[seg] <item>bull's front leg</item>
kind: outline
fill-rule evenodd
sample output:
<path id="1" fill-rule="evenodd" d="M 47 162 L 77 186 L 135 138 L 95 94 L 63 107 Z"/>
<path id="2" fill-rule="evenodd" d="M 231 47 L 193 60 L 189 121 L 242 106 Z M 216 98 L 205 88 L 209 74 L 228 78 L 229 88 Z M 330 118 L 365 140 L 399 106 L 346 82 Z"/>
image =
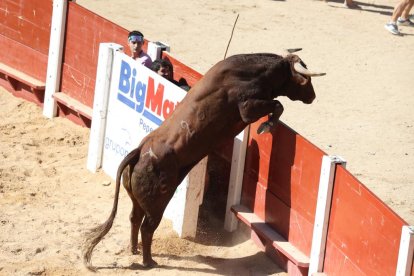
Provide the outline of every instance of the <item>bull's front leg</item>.
<path id="1" fill-rule="evenodd" d="M 268 115 L 268 120 L 260 125 L 257 130 L 257 134 L 261 134 L 269 132 L 278 122 L 284 110 L 283 106 L 278 100 L 277 103 L 273 112 Z"/>
<path id="2" fill-rule="evenodd" d="M 244 122 L 249 124 L 256 121 L 267 114 L 269 117 L 267 121 L 261 124 L 257 130 L 257 133 L 260 134 L 268 132 L 276 125 L 284 110 L 283 106 L 279 101 L 275 100 L 263 100 L 251 99 L 242 103 L 239 108 L 241 117 Z"/>

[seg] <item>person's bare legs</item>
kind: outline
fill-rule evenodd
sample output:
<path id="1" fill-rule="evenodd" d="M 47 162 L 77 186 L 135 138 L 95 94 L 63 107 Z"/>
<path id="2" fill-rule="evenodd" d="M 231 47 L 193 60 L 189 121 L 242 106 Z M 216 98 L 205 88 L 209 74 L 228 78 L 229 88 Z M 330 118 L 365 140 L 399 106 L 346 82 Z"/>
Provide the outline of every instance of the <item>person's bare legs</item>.
<path id="1" fill-rule="evenodd" d="M 404 19 L 408 19 L 410 15 L 409 14 L 414 4 L 414 0 L 410 0 L 412 1 L 409 1 L 409 3 L 404 9 L 401 15 L 401 18 Z"/>
<path id="2" fill-rule="evenodd" d="M 398 18 L 401 16 L 404 11 L 414 0 L 403 0 L 397 4 L 394 9 L 393 13 L 391 17 L 391 21 L 385 24 L 385 26 L 384 26 L 386 30 L 395 35 L 401 35 L 401 34 L 398 29 L 397 22 Z"/>
<path id="3" fill-rule="evenodd" d="M 406 7 L 411 4 L 412 0 L 403 0 L 395 6 L 393 13 L 391 17 L 391 21 L 389 22 L 394 22 L 394 24 L 397 20 L 399 16 L 400 17 L 404 11 Z"/>

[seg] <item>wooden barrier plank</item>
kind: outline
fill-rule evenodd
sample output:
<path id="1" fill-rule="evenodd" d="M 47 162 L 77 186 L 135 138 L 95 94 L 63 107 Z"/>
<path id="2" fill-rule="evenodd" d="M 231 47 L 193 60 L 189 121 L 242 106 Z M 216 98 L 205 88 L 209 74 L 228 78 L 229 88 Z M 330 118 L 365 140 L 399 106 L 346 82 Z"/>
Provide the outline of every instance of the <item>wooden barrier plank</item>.
<path id="1" fill-rule="evenodd" d="M 255 214 L 288 240 L 292 244 L 303 252 L 310 253 L 314 219 L 315 215 L 321 163 L 324 152 L 316 147 L 287 126 L 281 122 L 270 134 L 259 135 L 256 133 L 257 127 L 268 118 L 263 118 L 252 125 L 250 133 L 251 137 L 246 156 L 246 163 L 241 202 L 253 210 Z"/>
<path id="2" fill-rule="evenodd" d="M 276 232 L 260 218 L 254 213 L 246 207 L 242 205 L 236 205 L 231 208 L 237 217 L 259 235 L 260 237 L 265 239 L 271 243 L 273 247 L 281 253 L 291 261 L 297 266 L 302 267 L 309 267 L 309 258 L 280 235 Z"/>
<path id="3" fill-rule="evenodd" d="M 293 245 L 307 255 L 310 256 L 313 228 L 313 221 L 308 221 L 301 211 L 288 206 L 279 198 L 270 191 L 266 190 L 265 209 L 265 222 L 274 229 Z"/>
<path id="4" fill-rule="evenodd" d="M 92 106 L 93 104 L 95 82 L 99 48 L 100 42 L 113 42 L 122 45 L 127 51 L 127 40 L 128 30 L 119 26 L 104 18 L 71 1 L 70 0 L 68 8 L 67 23 L 65 42 L 65 50 L 63 59 L 62 80 L 60 90 L 79 102 L 88 106 Z"/>
<path id="5" fill-rule="evenodd" d="M 252 125 L 251 137 L 246 159 L 246 167 L 250 169 L 254 172 L 257 171 L 259 181 L 269 188 L 272 192 L 284 201 L 287 205 L 299 210 L 307 217 L 309 221 L 313 221 L 320 173 L 320 168 L 323 152 L 291 129 L 282 123 L 270 134 L 260 135 L 255 134 L 255 129 L 267 118 L 263 118 Z"/>
<path id="6" fill-rule="evenodd" d="M 268 186 L 269 190 L 289 206 L 296 210 L 309 220 L 313 222 L 314 218 L 322 159 L 324 152 L 319 149 L 287 126 L 280 123 L 275 133 L 269 166 L 269 181 Z"/>
<path id="7" fill-rule="evenodd" d="M 0 34 L 0 44 L 3 48 L 8 50 L 6 51 L 0 51 L 0 59 L 2 63 L 35 79 L 42 81 L 46 80 L 47 55 L 26 45 Z M 24 58 L 22 58 L 22 53 L 24 53 Z"/>
<path id="8" fill-rule="evenodd" d="M 272 245 L 281 252 L 287 257 L 296 265 L 300 267 L 309 267 L 309 258 L 303 253 L 286 240 L 271 228 L 271 227 L 264 223 L 259 223 L 261 224 L 256 224 L 251 228 L 261 235 L 272 241 Z"/>
<path id="9" fill-rule="evenodd" d="M 45 83 L 3 63 L 0 63 L 0 85 L 7 89 L 11 93 L 16 96 L 35 103 L 41 107 L 44 99 Z"/>
<path id="10" fill-rule="evenodd" d="M 0 13 L 1 17 L 0 24 L 0 33 L 5 36 L 15 41 L 28 46 L 34 50 L 38 51 L 43 54 L 47 55 L 48 51 L 52 10 L 52 0 L 30 1 L 9 0 L 7 1 L 0 1 Z"/>
<path id="11" fill-rule="evenodd" d="M 61 92 L 57 92 L 53 94 L 53 96 L 57 102 L 59 102 L 63 104 L 67 107 L 77 112 L 85 117 L 91 120 L 93 111 L 91 107 L 85 105 L 80 102 Z"/>
<path id="12" fill-rule="evenodd" d="M 40 90 L 45 89 L 45 83 L 26 74 L 7 65 L 1 62 L 0 63 L 0 72 L 18 81 L 26 84 L 30 86 L 34 89 L 36 90 Z"/>
<path id="13" fill-rule="evenodd" d="M 336 171 L 329 227 L 328 232 L 326 255 L 324 265 L 324 272 L 329 274 L 352 275 L 349 273 L 356 273 L 362 275 L 394 275 L 397 263 L 400 239 L 401 227 L 407 224 L 385 204 L 345 169 L 338 165 Z"/>

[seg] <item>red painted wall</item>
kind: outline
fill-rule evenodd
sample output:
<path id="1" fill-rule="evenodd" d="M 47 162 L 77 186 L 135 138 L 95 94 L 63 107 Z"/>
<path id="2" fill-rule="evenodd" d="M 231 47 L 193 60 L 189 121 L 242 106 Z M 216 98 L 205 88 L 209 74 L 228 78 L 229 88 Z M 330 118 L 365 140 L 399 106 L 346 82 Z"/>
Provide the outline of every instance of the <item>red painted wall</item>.
<path id="1" fill-rule="evenodd" d="M 323 152 L 283 123 L 279 124 L 271 134 L 256 135 L 257 127 L 268 118 L 263 118 L 251 126 L 250 136 L 247 150 L 242 193 L 242 204 L 247 206 L 292 244 L 306 254 L 310 254 L 313 228 L 320 173 L 320 169 Z"/>
<path id="2" fill-rule="evenodd" d="M 68 8 L 65 43 L 65 48 L 63 56 L 63 63 L 62 78 L 60 90 L 71 97 L 88 106 L 92 107 L 93 103 L 95 82 L 99 49 L 99 44 L 103 42 L 114 42 L 123 45 L 125 50 L 127 49 L 127 39 L 128 31 L 125 29 L 97 15 L 73 2 L 69 2 Z"/>
<path id="3" fill-rule="evenodd" d="M 248 207 L 292 244 L 308 256 L 310 255 L 320 173 L 321 163 L 324 152 L 315 146 L 284 124 L 279 124 L 276 130 L 270 134 L 257 135 L 256 131 L 260 123 L 267 119 L 263 118 L 258 122 L 252 125 L 248 146 L 242 192 L 242 204 Z M 391 275 L 395 274 L 400 242 L 401 228 L 407 223 L 397 215 L 385 204 L 345 169 L 341 166 L 337 166 L 334 185 L 332 205 L 328 230 L 328 238 L 323 272 L 329 275 Z"/>
<path id="4" fill-rule="evenodd" d="M 324 272 L 330 275 L 395 275 L 400 241 L 401 229 L 406 223 L 386 205 L 370 191 L 350 173 L 342 167 L 338 166 L 335 178 L 331 213 L 328 233 L 328 237 L 324 267 Z"/>
<path id="5" fill-rule="evenodd" d="M 43 81 L 46 79 L 47 59 L 49 45 L 50 29 L 52 10 L 52 0 L 30 1 L 4 0 L 0 2 L 0 50 L 0 62 L 12 67 L 28 75 Z"/>

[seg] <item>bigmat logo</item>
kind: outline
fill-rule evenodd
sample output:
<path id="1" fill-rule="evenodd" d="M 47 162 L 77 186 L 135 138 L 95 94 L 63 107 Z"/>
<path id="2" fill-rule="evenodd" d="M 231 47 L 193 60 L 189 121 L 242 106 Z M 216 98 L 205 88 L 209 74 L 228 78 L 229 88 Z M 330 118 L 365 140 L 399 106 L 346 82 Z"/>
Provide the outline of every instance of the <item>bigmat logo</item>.
<path id="1" fill-rule="evenodd" d="M 144 117 L 159 126 L 165 119 L 169 117 L 175 108 L 177 103 L 166 99 L 164 99 L 164 85 L 160 83 L 155 89 L 154 79 L 150 76 L 144 80 L 138 80 L 137 71 L 135 68 L 131 69 L 131 67 L 126 61 L 122 60 L 120 71 L 120 74 L 117 99 L 124 104 L 139 113 Z"/>

